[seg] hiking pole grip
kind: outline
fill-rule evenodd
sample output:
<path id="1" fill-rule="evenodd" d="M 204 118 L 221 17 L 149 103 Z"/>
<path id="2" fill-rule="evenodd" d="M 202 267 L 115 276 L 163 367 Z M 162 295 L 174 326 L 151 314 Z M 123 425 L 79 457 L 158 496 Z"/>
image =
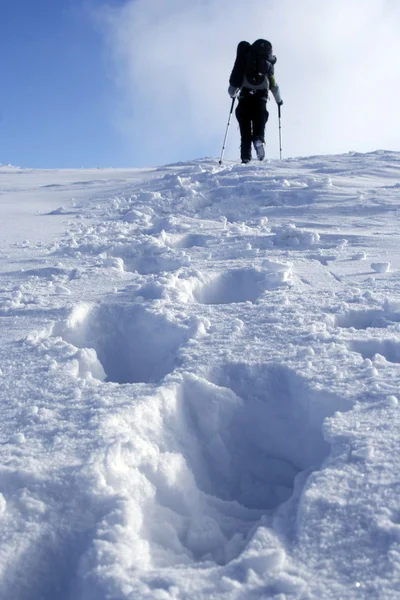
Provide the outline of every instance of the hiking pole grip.
<path id="1" fill-rule="evenodd" d="M 219 163 L 221 166 L 222 164 L 223 154 L 224 154 L 227 137 L 231 119 L 236 98 L 236 96 L 232 98 L 232 102 L 231 106 L 227 125 L 224 140 L 220 158 Z"/>

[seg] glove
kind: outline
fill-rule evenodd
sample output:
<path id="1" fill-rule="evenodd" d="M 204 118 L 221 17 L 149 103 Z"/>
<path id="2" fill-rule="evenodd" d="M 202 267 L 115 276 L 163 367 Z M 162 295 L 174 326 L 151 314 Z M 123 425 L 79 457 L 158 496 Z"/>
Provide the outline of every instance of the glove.
<path id="1" fill-rule="evenodd" d="M 278 103 L 277 102 L 278 106 L 282 106 L 283 104 L 283 100 L 281 99 Z"/>
<path id="2" fill-rule="evenodd" d="M 233 86 L 231 84 L 228 89 L 228 93 L 229 95 L 232 99 L 236 97 L 239 90 L 240 89 Z"/>

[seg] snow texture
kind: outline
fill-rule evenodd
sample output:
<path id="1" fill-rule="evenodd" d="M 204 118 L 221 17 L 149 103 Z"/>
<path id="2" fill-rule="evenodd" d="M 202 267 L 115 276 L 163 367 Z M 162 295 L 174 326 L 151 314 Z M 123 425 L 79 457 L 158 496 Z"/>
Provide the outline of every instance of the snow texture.
<path id="1" fill-rule="evenodd" d="M 152 169 L 35 171 L 0 165 L 1 219 L 3 226 L 0 244 L 0 412 L 0 598 L 18 600 L 197 600 L 394 599 L 400 597 L 400 423 L 399 402 L 400 364 L 399 233 L 400 153 L 379 151 L 368 154 L 312 157 L 245 166 L 206 159 Z"/>

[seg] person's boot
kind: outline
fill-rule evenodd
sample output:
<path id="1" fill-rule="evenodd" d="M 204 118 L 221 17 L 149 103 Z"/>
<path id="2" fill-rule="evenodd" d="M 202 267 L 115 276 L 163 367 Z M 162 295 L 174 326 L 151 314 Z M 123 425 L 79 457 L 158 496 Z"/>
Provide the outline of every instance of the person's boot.
<path id="1" fill-rule="evenodd" d="M 252 156 L 251 149 L 251 142 L 242 142 L 241 145 L 241 161 L 244 165 L 245 164 L 251 161 Z"/>
<path id="2" fill-rule="evenodd" d="M 256 153 L 258 160 L 262 161 L 265 157 L 265 152 L 264 143 L 262 139 L 258 138 L 253 141 L 253 143 Z"/>

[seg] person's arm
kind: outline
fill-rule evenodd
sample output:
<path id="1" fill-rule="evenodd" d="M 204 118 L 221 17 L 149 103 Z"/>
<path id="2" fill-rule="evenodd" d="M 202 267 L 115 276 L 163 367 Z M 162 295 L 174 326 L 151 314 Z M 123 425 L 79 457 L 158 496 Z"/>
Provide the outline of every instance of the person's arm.
<path id="1" fill-rule="evenodd" d="M 280 94 L 280 90 L 275 78 L 275 75 L 272 73 L 269 78 L 270 84 L 270 89 L 273 96 L 276 102 L 279 106 L 283 104 L 283 101 Z"/>
<path id="2" fill-rule="evenodd" d="M 236 97 L 238 93 L 240 88 L 230 85 L 229 85 L 228 89 L 228 93 L 231 98 L 236 98 Z"/>

